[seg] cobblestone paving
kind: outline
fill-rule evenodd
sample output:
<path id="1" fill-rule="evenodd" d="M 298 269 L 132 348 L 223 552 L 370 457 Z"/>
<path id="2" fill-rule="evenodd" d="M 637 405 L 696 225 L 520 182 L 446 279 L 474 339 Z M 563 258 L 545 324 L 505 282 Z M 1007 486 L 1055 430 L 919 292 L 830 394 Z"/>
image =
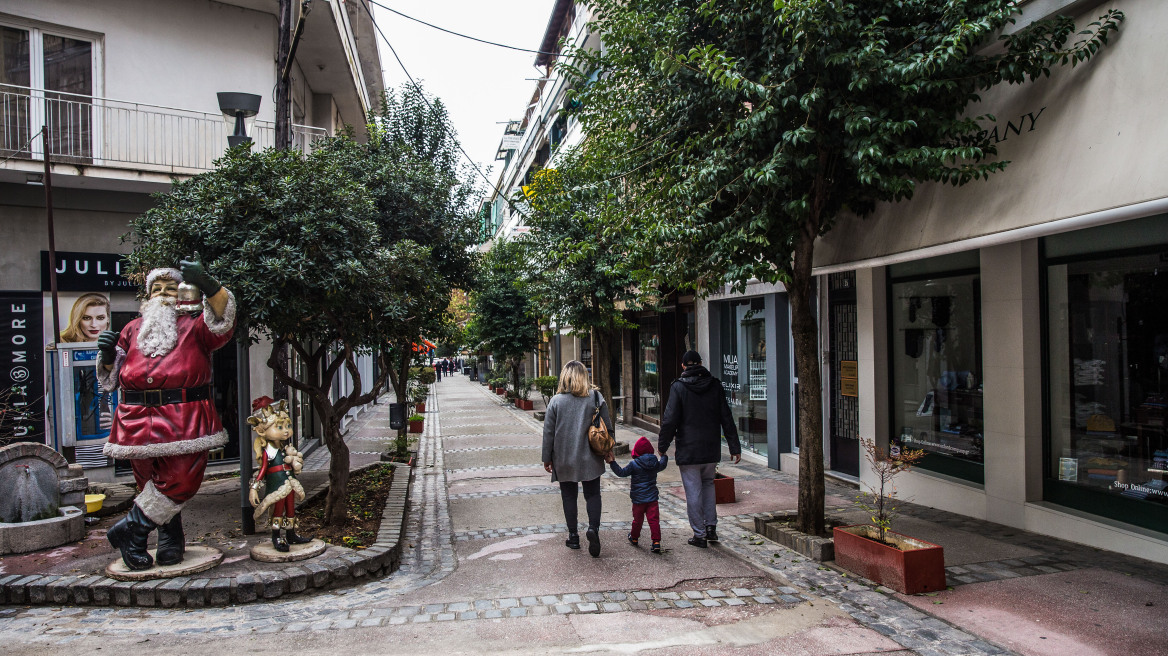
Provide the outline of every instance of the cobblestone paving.
<path id="1" fill-rule="evenodd" d="M 440 383 L 428 401 L 427 425 L 420 441 L 401 569 L 391 577 L 352 588 L 266 604 L 182 612 L 136 608 L 0 608 L 0 638 L 68 643 L 83 636 L 106 635 L 269 633 L 284 631 L 328 631 L 404 624 L 542 616 L 699 608 L 708 613 L 736 606 L 788 606 L 826 601 L 835 604 L 859 622 L 921 655 L 1010 653 L 907 605 L 890 594 L 808 560 L 737 526 L 769 512 L 727 517 L 720 523 L 721 546 L 774 576 L 775 587 L 691 589 L 678 591 L 625 590 L 537 596 L 453 600 L 432 604 L 405 604 L 402 595 L 447 578 L 456 569 L 455 542 L 508 536 L 566 532 L 564 524 L 548 524 L 454 533 L 450 519 L 449 500 L 559 492 L 554 485 L 527 486 L 504 492 L 481 492 L 447 496 L 447 476 L 451 473 L 532 469 L 528 464 L 445 470 L 444 441 L 472 435 L 442 436 L 443 428 L 484 425 L 484 421 L 454 423 L 458 414 L 499 415 L 496 423 L 511 426 L 512 431 L 481 435 L 514 435 L 522 426 L 538 434 L 542 426 L 523 413 L 503 408 L 501 401 L 486 396 L 473 407 L 444 411 Z M 1077 558 L 1057 556 L 1047 560 L 1028 558 L 950 568 L 950 576 L 985 580 L 1027 570 L 1037 573 L 1076 567 Z M 686 527 L 684 503 L 670 495 L 661 495 L 663 526 Z M 792 476 L 757 466 L 747 466 L 745 479 L 774 479 L 794 483 Z M 381 421 L 369 421 L 360 440 L 384 432 Z M 327 468 L 327 453 L 323 449 L 310 457 L 308 464 Z M 630 522 L 605 522 L 602 528 L 625 531 Z M 272 623 L 271 617 L 298 617 L 295 623 Z M 855 493 L 846 487 L 829 485 L 829 493 Z M 612 490 L 619 482 L 606 474 L 605 486 Z M 443 417 L 453 420 L 444 426 Z"/>

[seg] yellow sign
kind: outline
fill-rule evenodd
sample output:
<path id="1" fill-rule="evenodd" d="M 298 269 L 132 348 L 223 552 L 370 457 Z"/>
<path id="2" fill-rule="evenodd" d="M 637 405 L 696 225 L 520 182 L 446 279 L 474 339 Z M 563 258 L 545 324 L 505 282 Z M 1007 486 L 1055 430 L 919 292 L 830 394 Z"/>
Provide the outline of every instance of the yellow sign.
<path id="1" fill-rule="evenodd" d="M 840 392 L 842 396 L 854 397 L 858 397 L 858 379 L 841 379 Z"/>
<path id="2" fill-rule="evenodd" d="M 841 378 L 850 379 L 858 379 L 858 365 L 857 361 L 840 361 L 840 374 Z"/>

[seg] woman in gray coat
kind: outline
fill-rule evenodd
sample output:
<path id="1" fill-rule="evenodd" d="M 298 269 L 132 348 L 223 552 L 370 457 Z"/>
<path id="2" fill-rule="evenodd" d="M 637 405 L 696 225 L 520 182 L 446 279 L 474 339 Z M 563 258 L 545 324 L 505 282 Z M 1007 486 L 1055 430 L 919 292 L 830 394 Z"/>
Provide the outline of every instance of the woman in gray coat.
<path id="1" fill-rule="evenodd" d="M 586 534 L 590 555 L 598 558 L 600 551 L 599 531 L 601 511 L 600 478 L 605 469 L 604 458 L 593 453 L 589 445 L 588 434 L 595 408 L 599 403 L 601 419 L 611 435 L 613 429 L 608 408 L 602 395 L 591 385 L 586 367 L 580 361 L 571 361 L 565 365 L 561 373 L 557 393 L 547 405 L 544 424 L 542 455 L 545 470 L 552 474 L 552 482 L 559 482 L 564 512 L 569 534 L 565 544 L 572 549 L 580 549 L 578 530 L 578 505 L 579 487 L 583 488 L 589 524 Z"/>

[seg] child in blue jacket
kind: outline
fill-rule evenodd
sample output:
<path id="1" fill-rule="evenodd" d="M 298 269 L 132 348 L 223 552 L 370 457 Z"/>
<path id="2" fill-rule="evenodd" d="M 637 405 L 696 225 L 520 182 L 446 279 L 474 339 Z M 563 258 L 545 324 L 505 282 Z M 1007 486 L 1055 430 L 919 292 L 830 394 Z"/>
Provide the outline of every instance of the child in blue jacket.
<path id="1" fill-rule="evenodd" d="M 625 468 L 617 465 L 612 455 L 608 456 L 609 465 L 614 474 L 621 477 L 632 477 L 630 492 L 633 514 L 632 527 L 628 537 L 630 544 L 637 546 L 644 518 L 648 519 L 652 542 L 651 552 L 661 554 L 661 536 L 658 499 L 657 473 L 665 469 L 668 462 L 668 456 L 657 457 L 650 441 L 645 437 L 639 437 L 632 450 L 633 460 Z"/>

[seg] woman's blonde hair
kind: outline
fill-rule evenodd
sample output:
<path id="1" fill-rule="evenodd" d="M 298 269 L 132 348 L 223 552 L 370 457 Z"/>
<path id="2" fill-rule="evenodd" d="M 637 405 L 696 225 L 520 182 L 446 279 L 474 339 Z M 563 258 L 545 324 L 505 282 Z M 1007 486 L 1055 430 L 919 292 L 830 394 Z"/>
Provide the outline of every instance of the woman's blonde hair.
<path id="1" fill-rule="evenodd" d="M 581 362 L 574 360 L 564 365 L 559 378 L 557 393 L 568 393 L 580 397 L 587 396 L 594 388 L 589 379 L 589 374 L 586 367 Z"/>
<path id="2" fill-rule="evenodd" d="M 82 318 L 90 307 L 97 306 L 102 306 L 106 308 L 107 321 L 112 322 L 112 317 L 110 313 L 110 302 L 105 295 L 98 293 L 86 293 L 77 299 L 71 308 L 68 328 L 61 333 L 61 342 L 83 342 L 92 341 L 82 332 L 81 325 Z"/>

